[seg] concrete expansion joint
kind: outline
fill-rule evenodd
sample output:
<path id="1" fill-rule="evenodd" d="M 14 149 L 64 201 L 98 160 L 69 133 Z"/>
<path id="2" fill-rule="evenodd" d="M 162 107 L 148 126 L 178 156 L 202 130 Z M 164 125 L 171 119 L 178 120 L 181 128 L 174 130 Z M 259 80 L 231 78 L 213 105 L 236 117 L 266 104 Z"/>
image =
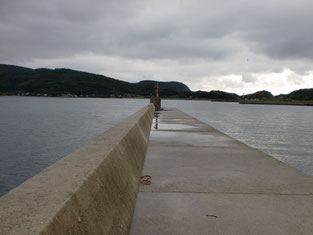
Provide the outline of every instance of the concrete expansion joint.
<path id="1" fill-rule="evenodd" d="M 150 191 L 144 190 L 139 190 L 140 193 L 168 193 L 187 194 L 216 194 L 235 195 L 257 195 L 282 196 L 313 196 L 313 193 L 275 193 L 257 192 L 211 192 L 193 191 L 166 191 L 148 190 Z"/>

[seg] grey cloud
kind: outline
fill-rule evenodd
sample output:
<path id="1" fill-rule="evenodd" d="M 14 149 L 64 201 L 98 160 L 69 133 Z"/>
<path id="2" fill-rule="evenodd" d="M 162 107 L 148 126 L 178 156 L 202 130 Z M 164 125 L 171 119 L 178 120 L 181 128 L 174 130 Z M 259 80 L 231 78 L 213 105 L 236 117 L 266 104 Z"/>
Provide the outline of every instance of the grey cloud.
<path id="1" fill-rule="evenodd" d="M 146 72 L 142 66 L 139 72 L 129 69 L 132 78 L 139 77 L 142 72 L 148 77 L 161 77 L 160 72 L 164 66 L 162 61 L 169 61 L 173 68 L 165 68 L 163 77 L 169 78 L 175 69 L 177 78 L 191 83 L 196 79 L 203 77 L 223 76 L 232 74 L 242 76 L 242 83 L 249 84 L 257 83 L 257 78 L 249 74 L 262 73 L 282 72 L 286 66 L 297 74 L 303 75 L 312 70 L 313 50 L 311 43 L 313 36 L 313 27 L 311 27 L 313 2 L 309 0 L 274 1 L 270 0 L 257 1 L 247 0 L 209 0 L 175 0 L 171 1 L 163 0 L 89 0 L 69 0 L 65 1 L 57 0 L 44 1 L 34 0 L 0 0 L 0 63 L 25 64 L 40 65 L 40 61 L 66 61 L 70 65 L 69 61 L 77 55 L 94 54 L 101 56 L 119 58 L 123 60 L 136 60 L 149 61 L 159 65 Z M 100 72 L 94 68 L 106 67 L 100 64 L 96 66 L 90 65 L 89 72 Z M 75 61 L 76 68 L 80 67 L 88 70 L 83 61 Z M 230 85 L 234 82 L 230 80 L 222 84 Z M 235 85 L 243 85 L 236 80 Z"/>
<path id="2" fill-rule="evenodd" d="M 288 81 L 292 84 L 298 85 L 303 84 L 304 80 L 304 78 L 300 75 L 295 73 L 291 73 L 287 78 Z"/>
<path id="3" fill-rule="evenodd" d="M 246 74 L 248 73 L 242 75 L 242 81 L 245 83 L 253 83 L 258 79 L 256 77 L 251 74 Z"/>
<path id="4" fill-rule="evenodd" d="M 181 4 L 170 4 L 160 1 L 93 1 L 86 3 L 82 1 L 66 1 L 66 3 L 57 0 L 46 2 L 33 0 L 29 1 L 5 1 L 1 8 L 1 22 L 0 29 L 2 33 L 0 39 L 2 43 L 1 50 L 1 59 L 11 58 L 16 59 L 35 57 L 50 57 L 63 56 L 86 51 L 137 58 L 150 58 L 204 57 L 222 59 L 232 53 L 232 48 L 223 49 L 222 41 L 217 37 L 225 33 L 219 33 L 219 28 L 222 28 L 222 24 L 213 24 L 208 28 L 213 16 L 208 13 L 209 19 L 205 18 L 205 11 L 199 15 L 194 11 L 202 9 L 200 3 L 190 11 Z M 205 42 L 214 37 L 216 42 Z M 205 25 L 202 29 L 200 24 Z"/>
<path id="5" fill-rule="evenodd" d="M 271 57 L 280 59 L 297 58 L 306 58 L 313 59 L 313 48 L 311 45 L 311 39 L 313 35 L 313 29 L 310 24 L 313 20 L 313 16 L 311 12 L 313 8 L 313 1 L 301 0 L 299 1 L 265 1 L 253 2 L 255 5 L 255 9 L 250 12 L 245 11 L 247 8 L 241 8 L 243 12 L 247 12 L 246 18 L 246 22 L 242 24 L 240 29 L 244 39 L 246 40 L 255 42 L 255 47 L 253 49 L 260 53 L 264 53 Z M 253 8 L 252 1 L 250 1 L 250 7 Z"/>

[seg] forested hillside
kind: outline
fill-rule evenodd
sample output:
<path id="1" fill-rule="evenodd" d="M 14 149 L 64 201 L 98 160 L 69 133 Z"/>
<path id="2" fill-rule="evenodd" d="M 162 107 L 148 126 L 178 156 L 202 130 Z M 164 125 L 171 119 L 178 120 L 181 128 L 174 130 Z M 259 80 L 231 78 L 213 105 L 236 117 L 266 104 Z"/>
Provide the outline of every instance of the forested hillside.
<path id="1" fill-rule="evenodd" d="M 1 64 L 0 67 L 0 94 L 5 95 L 15 95 L 19 94 L 26 95 L 64 96 L 112 97 L 151 97 L 155 95 L 155 89 L 156 83 L 159 83 L 160 91 L 160 96 L 164 98 L 203 99 L 235 100 L 239 97 L 236 94 L 219 91 L 213 91 L 209 92 L 203 91 L 192 92 L 185 84 L 176 81 L 164 82 L 147 80 L 136 83 L 131 83 L 100 75 L 68 69 L 31 69 L 18 66 Z"/>
<path id="2" fill-rule="evenodd" d="M 67 69 L 32 69 L 9 65 L 0 65 L 0 92 L 10 94 L 20 93 L 35 94 L 46 94 L 49 96 L 57 96 L 70 94 L 80 96 L 114 97 L 123 97 L 152 96 L 155 92 L 155 87 L 156 83 L 160 83 L 160 94 L 168 97 L 180 95 L 187 97 L 189 95 L 190 89 L 185 84 L 178 82 L 168 82 L 146 81 L 142 81 L 138 83 L 131 83 L 115 79 L 101 75 L 94 74 Z"/>

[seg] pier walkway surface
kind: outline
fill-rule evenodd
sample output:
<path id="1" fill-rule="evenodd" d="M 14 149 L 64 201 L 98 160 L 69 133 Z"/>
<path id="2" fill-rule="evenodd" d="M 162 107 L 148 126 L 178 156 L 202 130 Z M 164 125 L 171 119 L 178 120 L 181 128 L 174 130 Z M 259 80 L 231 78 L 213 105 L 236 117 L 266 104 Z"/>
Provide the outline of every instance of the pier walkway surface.
<path id="1" fill-rule="evenodd" d="M 140 185 L 130 235 L 173 234 L 265 234 L 286 235 L 313 234 L 313 178 L 287 165 L 256 149 L 250 147 L 234 139 L 182 112 L 176 109 L 160 111 L 158 122 L 158 129 L 155 129 L 156 120 L 154 120 L 144 167 L 143 175 L 151 175 L 151 185 Z"/>

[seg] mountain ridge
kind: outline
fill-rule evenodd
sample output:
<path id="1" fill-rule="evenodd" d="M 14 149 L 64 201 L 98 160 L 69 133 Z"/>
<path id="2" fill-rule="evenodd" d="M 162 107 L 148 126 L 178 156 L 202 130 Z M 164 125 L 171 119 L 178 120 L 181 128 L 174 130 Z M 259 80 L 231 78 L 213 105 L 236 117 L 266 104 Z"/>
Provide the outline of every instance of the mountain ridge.
<path id="1" fill-rule="evenodd" d="M 132 83 L 108 77 L 103 75 L 63 68 L 50 69 L 44 68 L 34 69 L 18 66 L 0 64 L 0 93 L 13 93 L 20 92 L 32 94 L 46 94 L 50 96 L 59 96 L 63 94 L 74 94 L 80 96 L 118 97 L 125 96 L 149 96 L 153 95 L 155 89 L 154 87 L 156 83 L 162 84 L 160 91 L 162 93 L 166 93 L 163 95 L 170 95 L 169 92 L 180 93 L 185 92 L 191 92 L 189 88 L 184 84 L 180 82 L 170 81 L 172 82 L 143 81 L 136 83 Z"/>
<path id="2" fill-rule="evenodd" d="M 0 64 L 0 95 L 15 95 L 19 94 L 26 95 L 65 96 L 98 97 L 130 97 L 135 98 L 155 96 L 155 87 L 157 83 L 160 85 L 160 96 L 164 98 L 199 99 L 236 101 L 240 98 L 237 94 L 217 90 L 207 91 L 191 91 L 188 86 L 181 82 L 175 81 L 166 81 L 143 80 L 136 83 L 132 83 L 105 76 L 106 75 L 97 74 L 65 68 L 57 68 L 53 69 L 45 68 L 40 68 L 34 69 L 20 66 L 4 64 Z M 313 89 L 301 89 L 292 92 L 286 95 L 273 96 L 269 91 L 259 91 L 251 94 L 245 95 L 245 98 L 252 99 L 279 99 L 302 100 L 313 100 Z"/>

